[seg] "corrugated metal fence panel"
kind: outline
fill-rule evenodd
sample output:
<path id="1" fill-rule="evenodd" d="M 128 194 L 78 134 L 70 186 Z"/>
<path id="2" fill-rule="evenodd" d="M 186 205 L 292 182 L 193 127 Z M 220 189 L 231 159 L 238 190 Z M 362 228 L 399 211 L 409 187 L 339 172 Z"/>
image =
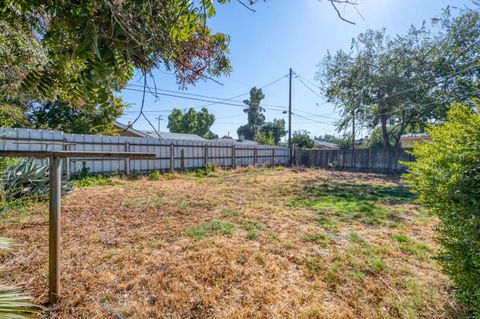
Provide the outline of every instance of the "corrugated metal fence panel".
<path id="1" fill-rule="evenodd" d="M 179 140 L 161 140 L 150 138 L 144 138 L 113 136 L 101 136 L 81 134 L 68 134 L 60 131 L 25 129 L 21 128 L 0 128 L 0 149 L 7 150 L 70 150 L 107 152 L 111 151 L 120 152 L 147 152 L 156 154 L 156 160 L 139 160 L 99 158 L 69 158 L 64 163 L 64 171 L 74 174 L 80 172 L 84 165 L 92 173 L 109 173 L 129 170 L 131 171 L 170 170 L 172 165 L 171 157 L 173 144 L 174 169 L 188 169 L 205 167 L 205 150 L 207 145 L 208 162 L 225 167 L 236 165 L 244 166 L 257 164 L 262 165 L 283 165 L 288 163 L 288 147 L 275 147 L 260 145 L 243 145 L 226 142 Z M 44 164 L 47 160 L 38 160 Z"/>

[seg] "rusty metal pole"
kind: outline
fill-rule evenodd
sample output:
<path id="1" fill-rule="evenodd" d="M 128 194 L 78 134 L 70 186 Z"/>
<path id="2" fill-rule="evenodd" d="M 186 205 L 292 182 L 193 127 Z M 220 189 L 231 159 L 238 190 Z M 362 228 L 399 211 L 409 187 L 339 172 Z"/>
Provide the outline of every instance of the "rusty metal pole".
<path id="1" fill-rule="evenodd" d="M 60 296 L 60 241 L 61 227 L 60 223 L 61 215 L 61 168 L 62 158 L 55 156 L 49 158 L 50 173 L 49 176 L 49 252 L 49 300 L 50 304 L 55 304 L 58 300 Z"/>

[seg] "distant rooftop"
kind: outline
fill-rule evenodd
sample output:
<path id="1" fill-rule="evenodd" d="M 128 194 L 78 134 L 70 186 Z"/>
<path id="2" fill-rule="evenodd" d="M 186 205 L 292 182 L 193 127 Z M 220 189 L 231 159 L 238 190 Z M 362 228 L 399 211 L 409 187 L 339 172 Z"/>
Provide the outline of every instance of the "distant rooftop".
<path id="1" fill-rule="evenodd" d="M 162 132 L 158 132 L 158 135 L 156 132 L 147 130 L 141 130 L 142 134 L 143 133 L 149 137 L 163 139 L 168 139 L 187 140 L 204 141 L 208 140 L 202 137 L 195 134 L 181 133 Z"/>
<path id="2" fill-rule="evenodd" d="M 429 136 L 428 134 L 424 133 L 412 133 L 408 134 L 405 134 L 401 135 L 401 138 L 428 138 Z"/>
<path id="3" fill-rule="evenodd" d="M 158 132 L 158 135 L 155 131 L 149 130 L 137 130 L 133 128 L 119 122 L 117 122 L 113 125 L 120 130 L 124 130 L 137 137 L 150 138 L 165 139 L 184 140 L 203 141 L 207 141 L 207 140 L 195 134 L 179 133 L 162 132 Z"/>
<path id="4" fill-rule="evenodd" d="M 236 140 L 232 138 L 218 138 L 214 141 L 223 142 L 240 145 L 258 145 L 259 143 L 255 141 L 249 140 L 243 139 L 245 140 Z"/>
<path id="5" fill-rule="evenodd" d="M 338 149 L 341 147 L 337 144 L 328 142 L 320 140 L 314 140 L 314 145 L 317 147 L 324 147 L 334 149 Z"/>

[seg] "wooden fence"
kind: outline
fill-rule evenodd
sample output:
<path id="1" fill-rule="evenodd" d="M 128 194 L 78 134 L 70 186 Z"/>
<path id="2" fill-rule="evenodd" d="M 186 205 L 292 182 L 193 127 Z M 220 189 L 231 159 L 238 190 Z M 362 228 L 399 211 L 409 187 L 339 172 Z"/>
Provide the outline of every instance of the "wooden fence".
<path id="1" fill-rule="evenodd" d="M 261 145 L 242 145 L 238 143 L 207 141 L 175 140 L 163 140 L 152 138 L 141 138 L 117 136 L 104 136 L 77 134 L 69 134 L 59 131 L 40 130 L 17 128 L 0 128 L 0 150 L 58 150 L 108 152 L 131 152 L 156 153 L 155 160 L 134 159 L 86 158 L 70 158 L 65 160 L 63 170 L 68 175 L 77 173 L 82 169 L 83 163 L 89 168 L 91 173 L 103 173 L 160 170 L 177 170 L 201 168 L 210 163 L 224 167 L 258 165 L 288 165 L 289 156 L 288 147 L 276 147 Z"/>
<path id="2" fill-rule="evenodd" d="M 407 149 L 377 149 L 333 150 L 321 150 L 295 149 L 295 161 L 297 165 L 309 167 L 329 168 L 339 170 L 352 170 L 390 173 L 391 172 L 403 172 L 407 168 L 399 162 L 406 161 L 414 161 L 414 157 L 407 153 Z"/>

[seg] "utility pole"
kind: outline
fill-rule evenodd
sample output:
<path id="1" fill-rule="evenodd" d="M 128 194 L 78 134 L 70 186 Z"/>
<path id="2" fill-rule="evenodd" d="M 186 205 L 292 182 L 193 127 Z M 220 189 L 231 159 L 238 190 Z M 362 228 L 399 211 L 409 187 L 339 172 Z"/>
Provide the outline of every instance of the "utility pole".
<path id="1" fill-rule="evenodd" d="M 293 150 L 292 147 L 292 76 L 293 72 L 291 67 L 289 73 L 289 100 L 288 121 L 288 136 L 289 156 L 289 164 L 292 165 Z"/>
<path id="2" fill-rule="evenodd" d="M 157 131 L 160 132 L 160 130 L 161 124 L 160 126 L 161 121 L 164 119 L 161 115 L 155 118 L 158 120 L 158 124 Z"/>

